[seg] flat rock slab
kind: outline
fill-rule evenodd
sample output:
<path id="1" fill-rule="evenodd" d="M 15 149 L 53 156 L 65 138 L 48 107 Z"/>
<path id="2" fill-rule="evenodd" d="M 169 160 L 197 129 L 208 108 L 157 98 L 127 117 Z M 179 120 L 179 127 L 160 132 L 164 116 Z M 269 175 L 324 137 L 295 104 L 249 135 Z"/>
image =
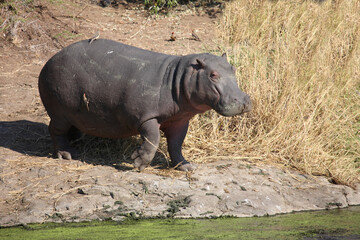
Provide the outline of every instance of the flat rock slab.
<path id="1" fill-rule="evenodd" d="M 127 217 L 169 217 L 192 218 L 230 216 L 245 217 L 271 215 L 296 211 L 328 209 L 360 204 L 360 191 L 346 186 L 332 184 L 324 177 L 315 177 L 302 174 L 295 171 L 283 170 L 269 166 L 249 164 L 243 161 L 217 161 L 212 163 L 200 164 L 194 173 L 185 173 L 172 170 L 149 168 L 140 173 L 134 170 L 119 171 L 109 166 L 96 166 L 73 160 L 71 161 L 43 158 L 34 158 L 34 167 L 28 167 L 18 172 L 8 166 L 10 160 L 0 159 L 1 178 L 0 185 L 0 226 L 8 226 L 20 224 L 48 222 L 68 222 L 101 219 L 121 220 Z"/>

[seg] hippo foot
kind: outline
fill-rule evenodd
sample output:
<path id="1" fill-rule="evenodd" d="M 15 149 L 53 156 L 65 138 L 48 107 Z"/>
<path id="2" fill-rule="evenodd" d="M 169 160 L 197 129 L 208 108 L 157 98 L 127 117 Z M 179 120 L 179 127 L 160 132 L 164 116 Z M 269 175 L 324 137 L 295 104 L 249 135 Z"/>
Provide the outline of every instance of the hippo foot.
<path id="1" fill-rule="evenodd" d="M 191 164 L 187 162 L 188 163 L 182 164 L 176 167 L 177 170 L 188 172 L 189 171 L 193 171 L 198 167 L 194 164 Z"/>
<path id="2" fill-rule="evenodd" d="M 150 164 L 151 160 L 146 160 L 148 159 L 147 154 L 140 150 L 136 150 L 132 155 L 131 157 L 134 161 L 134 167 L 139 169 L 139 171 L 141 171 L 147 167 Z"/>
<path id="3" fill-rule="evenodd" d="M 72 149 L 66 150 L 59 151 L 61 150 L 59 150 L 55 153 L 57 153 L 57 157 L 60 159 L 73 160 L 71 159 L 76 158 L 80 155 L 79 154 L 76 150 L 71 148 Z"/>
<path id="4" fill-rule="evenodd" d="M 134 160 L 134 167 L 139 169 L 139 171 L 141 171 L 146 168 L 149 164 L 144 164 L 142 160 L 143 159 L 137 158 Z"/>

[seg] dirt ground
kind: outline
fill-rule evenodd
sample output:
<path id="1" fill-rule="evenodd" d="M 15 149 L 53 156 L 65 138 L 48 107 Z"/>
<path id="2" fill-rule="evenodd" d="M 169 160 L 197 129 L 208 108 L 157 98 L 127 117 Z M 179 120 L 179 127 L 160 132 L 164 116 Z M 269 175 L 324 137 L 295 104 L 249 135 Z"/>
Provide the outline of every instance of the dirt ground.
<path id="1" fill-rule="evenodd" d="M 11 9 L 2 8 L 2 19 L 11 23 L 10 28 L 0 35 L 0 226 L 14 225 L 24 223 L 50 221 L 65 221 L 93 219 L 116 219 L 132 213 L 148 216 L 167 215 L 183 212 L 177 215 L 184 217 L 233 215 L 242 216 L 273 214 L 295 210 L 341 207 L 360 203 L 359 191 L 343 186 L 332 185 L 322 178 L 318 179 L 300 174 L 266 167 L 260 168 L 250 162 L 236 160 L 224 163 L 210 163 L 206 166 L 200 166 L 195 176 L 163 168 L 151 167 L 142 174 L 133 169 L 130 160 L 118 164 L 120 158 L 102 162 L 97 160 L 69 161 L 54 159 L 51 154 L 51 140 L 47 130 L 49 119 L 40 100 L 37 85 L 37 79 L 41 69 L 48 59 L 62 48 L 78 40 L 87 39 L 99 32 L 101 37 L 115 40 L 138 47 L 169 54 L 183 55 L 192 53 L 218 51 L 216 39 L 216 22 L 220 12 L 220 7 L 215 5 L 205 9 L 198 7 L 184 6 L 166 16 L 149 16 L 141 7 L 123 2 L 116 8 L 111 7 L 103 8 L 90 2 L 76 1 L 34 1 L 31 9 L 25 7 L 19 12 L 24 20 L 18 21 L 7 14 Z M 276 187 L 269 185 L 271 189 L 276 189 L 280 186 L 298 186 L 304 184 L 312 191 L 320 186 L 325 192 L 320 203 L 304 199 L 313 207 L 307 207 L 301 203 L 297 203 L 296 207 L 283 208 L 276 204 L 263 209 L 259 212 L 250 209 L 260 208 L 243 195 L 242 200 L 230 195 L 234 186 L 242 195 L 249 188 L 255 189 L 250 195 L 259 200 L 256 187 L 250 186 L 251 180 L 241 180 L 248 182 L 242 186 L 236 178 L 239 172 L 246 176 L 253 176 L 259 186 L 263 186 L 265 181 L 276 182 Z M 224 183 L 227 187 L 219 186 L 214 176 L 222 178 L 225 170 L 231 168 L 231 177 Z M 201 205 L 203 201 L 201 193 L 213 187 L 221 192 L 204 194 L 208 199 L 209 204 Z M 279 189 L 277 200 L 289 206 L 291 201 Z M 181 209 L 171 210 L 171 200 L 179 204 Z M 201 41 L 194 40 L 191 34 L 195 30 Z M 176 41 L 168 41 L 173 31 L 176 37 Z M 263 172 L 276 171 L 275 175 L 269 181 L 271 174 Z M 170 186 L 160 192 L 161 184 Z M 92 139 L 84 142 L 91 144 L 98 139 Z M 225 199 L 233 199 L 234 206 L 224 201 L 231 201 Z M 102 145 L 105 147 L 112 144 L 110 140 Z M 233 209 L 242 209 L 242 204 L 246 210 L 237 212 Z M 147 200 L 143 193 L 150 192 Z M 309 200 L 314 192 L 309 192 Z M 278 174 L 287 176 L 282 178 Z M 259 175 L 263 181 L 259 182 Z M 265 198 L 270 196 L 261 194 Z"/>

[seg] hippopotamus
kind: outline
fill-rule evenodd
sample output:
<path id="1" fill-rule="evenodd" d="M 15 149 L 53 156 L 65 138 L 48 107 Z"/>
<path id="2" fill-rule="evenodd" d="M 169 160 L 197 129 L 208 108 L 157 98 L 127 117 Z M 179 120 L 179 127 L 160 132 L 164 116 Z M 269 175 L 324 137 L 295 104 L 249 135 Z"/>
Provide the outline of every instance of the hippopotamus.
<path id="1" fill-rule="evenodd" d="M 163 54 L 138 48 L 107 39 L 97 39 L 93 41 L 84 40 L 69 45 L 56 54 L 45 64 L 39 76 L 39 91 L 41 99 L 50 118 L 49 129 L 57 158 L 72 159 L 76 154 L 76 150 L 71 147 L 68 137 L 70 132 L 75 129 L 85 134 L 106 138 L 125 138 L 140 134 L 143 140 L 141 146 L 133 152 L 131 157 L 134 161 L 134 166 L 141 171 L 150 164 L 157 150 L 160 139 L 160 130 L 164 132 L 172 165 L 183 171 L 195 170 L 195 166 L 184 159 L 182 152 L 182 145 L 188 129 L 189 121 L 194 115 L 213 109 L 218 113 L 224 116 L 233 116 L 251 111 L 252 104 L 249 96 L 239 89 L 235 75 L 235 68 L 229 64 L 225 55 L 221 56 L 206 53 L 181 56 Z"/>

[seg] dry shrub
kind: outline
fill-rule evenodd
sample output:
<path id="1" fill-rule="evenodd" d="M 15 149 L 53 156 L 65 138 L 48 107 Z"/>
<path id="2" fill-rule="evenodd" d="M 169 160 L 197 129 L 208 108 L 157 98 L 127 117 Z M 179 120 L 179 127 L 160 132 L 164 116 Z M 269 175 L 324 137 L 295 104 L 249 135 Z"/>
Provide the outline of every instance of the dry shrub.
<path id="1" fill-rule="evenodd" d="M 297 0 L 287 1 L 237 0 L 227 4 L 219 26 L 219 35 L 227 50 L 230 62 L 236 66 L 239 83 L 242 89 L 250 95 L 254 103 L 254 108 L 251 113 L 244 116 L 224 118 L 211 111 L 192 120 L 184 151 L 186 156 L 194 161 L 203 162 L 208 159 L 252 157 L 293 167 L 310 174 L 319 174 L 329 176 L 333 181 L 350 185 L 359 180 L 360 148 L 360 2 L 356 0 L 322 1 L 307 1 Z"/>

